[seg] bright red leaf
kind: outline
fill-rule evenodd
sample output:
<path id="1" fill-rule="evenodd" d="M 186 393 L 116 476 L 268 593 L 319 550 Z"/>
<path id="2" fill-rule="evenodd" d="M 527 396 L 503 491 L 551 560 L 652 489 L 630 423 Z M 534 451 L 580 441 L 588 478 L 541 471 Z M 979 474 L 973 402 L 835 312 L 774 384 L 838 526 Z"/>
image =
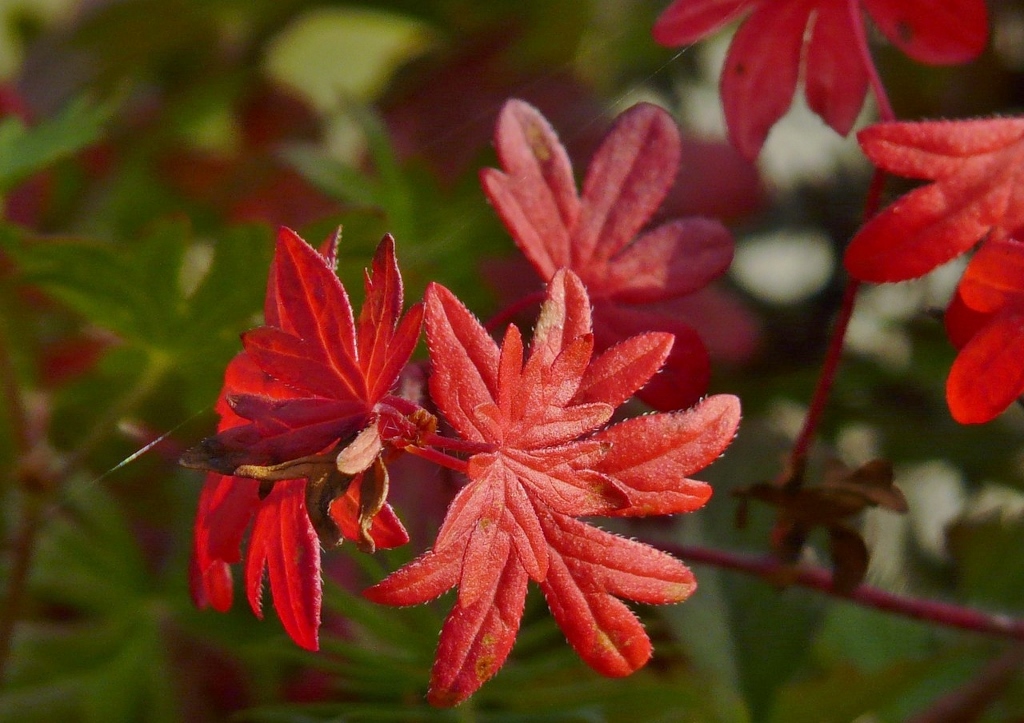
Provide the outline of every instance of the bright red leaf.
<path id="1" fill-rule="evenodd" d="M 998 118 L 981 120 L 890 123 L 874 125 L 857 134 L 863 150 L 877 167 L 898 175 L 935 181 L 903 196 L 867 223 L 851 242 L 844 263 L 851 274 L 865 281 L 880 282 L 898 281 L 918 277 L 965 252 L 986 235 L 1009 235 L 1024 226 L 1024 118 Z"/>
<path id="2" fill-rule="evenodd" d="M 927 0 L 863 0 L 861 4 L 845 0 L 788 0 L 776 3 L 763 0 L 676 0 L 661 14 L 652 31 L 656 41 L 667 46 L 687 45 L 712 34 L 730 22 L 747 16 L 732 40 L 721 79 L 721 94 L 731 141 L 748 159 L 756 158 L 771 128 L 790 107 L 799 78 L 803 76 L 808 106 L 842 136 L 850 131 L 862 107 L 869 83 L 869 71 L 856 40 L 865 33 L 859 5 L 863 5 L 888 39 L 917 61 L 936 64 L 959 63 L 973 59 L 983 50 L 987 37 L 987 15 L 984 0 L 953 0 L 937 3 Z"/>
<path id="3" fill-rule="evenodd" d="M 552 128 L 537 110 L 522 101 L 513 100 L 504 105 L 494 137 L 503 170 L 486 169 L 481 173 L 482 186 L 519 248 L 546 282 L 559 268 L 570 268 L 583 280 L 594 305 L 594 340 L 600 351 L 635 334 L 655 329 L 675 335 L 675 343 L 662 373 L 640 393 L 645 402 L 663 410 L 690 406 L 706 391 L 709 374 L 708 353 L 694 329 L 671 313 L 671 304 L 697 292 L 726 270 L 734 253 L 731 235 L 718 221 L 697 217 L 671 221 L 641 234 L 675 180 L 680 158 L 680 136 L 668 113 L 648 103 L 635 106 L 621 116 L 592 159 L 584 182 L 582 195 L 578 195 L 570 161 Z"/>
<path id="4" fill-rule="evenodd" d="M 245 351 L 229 364 L 217 409 L 222 417 L 218 433 L 187 453 L 184 463 L 211 470 L 200 498 L 195 531 L 192 589 L 194 601 L 224 611 L 232 604 L 229 565 L 239 561 L 241 541 L 247 527 L 252 524 L 246 568 L 246 589 L 252 609 L 260 616 L 263 573 L 267 569 L 275 607 L 286 630 L 300 646 L 316 649 L 320 610 L 320 537 L 330 543 L 343 536 L 370 548 L 403 545 L 409 537 L 386 501 L 387 474 L 377 458 L 383 447 L 378 430 L 398 415 L 393 406 L 407 404 L 388 396 L 418 339 L 423 307 L 417 304 L 402 319 L 402 286 L 391 237 L 385 237 L 366 276 L 366 303 L 356 321 L 345 291 L 334 272 L 336 236 L 319 254 L 289 229 L 281 229 L 270 275 L 264 313 L 267 324 L 244 335 Z M 350 438 L 364 443 L 357 455 L 342 447 L 345 465 L 317 455 Z"/>
<path id="5" fill-rule="evenodd" d="M 651 332 L 626 340 L 594 358 L 590 301 L 581 280 L 569 270 L 555 272 L 527 354 L 517 328 L 510 326 L 500 347 L 450 291 L 434 284 L 427 292 L 427 338 L 433 366 L 430 389 L 436 404 L 463 441 L 479 450 L 467 460 L 468 483 L 454 499 L 432 549 L 366 592 L 372 600 L 399 606 L 425 602 L 458 585 L 458 598 L 442 630 L 428 698 L 436 705 L 453 705 L 463 700 L 500 669 L 512 647 L 518 629 L 529 578 L 539 583 L 555 618 L 578 654 L 597 671 L 614 677 L 629 674 L 647 662 L 652 648 L 639 620 L 618 598 L 661 604 L 684 600 L 695 588 L 694 576 L 678 560 L 647 545 L 604 532 L 574 518 L 591 515 L 669 514 L 697 509 L 710 497 L 710 487 L 686 477 L 713 461 L 732 440 L 740 417 L 736 398 L 716 395 L 687 412 L 650 415 L 601 430 L 616 407 L 652 377 L 668 355 L 672 340 L 667 333 Z"/>
<path id="6" fill-rule="evenodd" d="M 960 351 L 951 369 L 947 382 L 947 399 L 953 418 L 962 423 L 983 423 L 993 419 L 1024 393 L 1024 293 L 1024 244 L 1012 239 L 1001 238 L 986 241 L 972 259 L 962 279 L 951 307 L 955 319 L 946 326 L 953 331 L 952 338 L 960 343 Z"/>

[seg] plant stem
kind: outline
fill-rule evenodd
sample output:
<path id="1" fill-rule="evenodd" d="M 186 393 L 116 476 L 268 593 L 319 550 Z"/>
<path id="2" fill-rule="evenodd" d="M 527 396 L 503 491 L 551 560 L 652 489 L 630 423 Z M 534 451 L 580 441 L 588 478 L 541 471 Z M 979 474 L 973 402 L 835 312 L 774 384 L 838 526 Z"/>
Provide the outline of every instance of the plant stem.
<path id="1" fill-rule="evenodd" d="M 840 593 L 833 587 L 833 574 L 825 568 L 786 565 L 770 557 L 750 555 L 703 547 L 657 543 L 659 548 L 686 561 L 740 572 L 768 579 L 784 579 L 787 583 L 814 590 L 852 602 L 859 605 L 947 627 L 983 634 L 1024 641 L 1024 619 L 984 612 L 950 603 L 895 594 L 869 585 L 861 585 L 848 594 Z"/>
<path id="2" fill-rule="evenodd" d="M 847 279 L 843 298 L 832 333 L 820 375 L 810 403 L 807 416 L 790 455 L 789 475 L 785 484 L 792 489 L 802 486 L 803 472 L 810 446 L 815 436 L 833 384 L 861 282 L 855 279 Z M 868 77 L 869 84 L 876 99 L 880 120 L 887 122 L 897 121 L 896 115 L 871 55 L 863 20 L 860 0 L 847 0 L 856 45 Z M 885 175 L 881 170 L 875 170 L 865 201 L 864 221 L 871 219 L 878 212 Z"/>
<path id="3" fill-rule="evenodd" d="M 19 459 L 27 452 L 31 445 L 28 418 L 19 382 L 9 350 L 9 336 L 6 319 L 0 314 L 0 392 L 2 396 L 3 406 L 7 413 L 9 423 L 11 428 L 15 459 Z M 16 474 L 12 468 L 11 475 Z"/>
<path id="4" fill-rule="evenodd" d="M 1011 683 L 1024 662 L 1024 646 L 1014 645 L 997 658 L 990 661 L 974 678 L 958 688 L 938 698 L 924 711 L 909 719 L 909 723 L 961 723 L 978 720 L 990 704 L 1001 695 L 1007 686 Z"/>
<path id="5" fill-rule="evenodd" d="M 851 17 L 855 43 L 868 77 L 869 84 L 876 99 L 881 120 L 888 122 L 895 121 L 897 118 L 871 55 L 863 20 L 863 13 L 861 7 L 861 0 L 848 0 L 848 6 Z"/>
<path id="6" fill-rule="evenodd" d="M 404 448 L 406 452 L 427 460 L 442 467 L 453 470 L 462 474 L 467 474 L 468 470 L 467 462 L 437 450 L 431 447 L 420 447 L 412 445 Z"/>
<path id="7" fill-rule="evenodd" d="M 846 335 L 853 313 L 861 282 L 848 277 L 840 308 L 832 331 L 820 374 L 809 405 L 807 416 L 790 453 L 789 468 L 792 474 L 787 481 L 788 488 L 795 489 L 801 486 L 807 457 L 828 401 L 842 355 Z M 864 219 L 868 220 L 876 214 L 880 205 L 885 179 L 885 173 L 877 169 L 872 178 L 865 201 Z"/>

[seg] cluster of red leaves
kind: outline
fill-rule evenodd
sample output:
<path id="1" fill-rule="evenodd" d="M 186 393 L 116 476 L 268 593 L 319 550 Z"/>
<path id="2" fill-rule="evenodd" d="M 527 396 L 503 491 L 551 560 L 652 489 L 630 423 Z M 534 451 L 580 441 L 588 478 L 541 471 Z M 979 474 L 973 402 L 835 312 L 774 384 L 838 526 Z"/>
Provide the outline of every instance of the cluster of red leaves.
<path id="1" fill-rule="evenodd" d="M 690 411 L 641 417 L 599 431 L 619 405 L 650 379 L 668 355 L 672 340 L 669 334 L 650 332 L 628 339 L 595 357 L 588 293 L 575 275 L 564 270 L 554 274 L 526 360 L 519 330 L 510 326 L 500 348 L 467 309 L 447 289 L 433 284 L 427 294 L 426 331 L 434 367 L 430 382 L 431 395 L 460 438 L 481 448 L 467 460 L 469 482 L 452 504 L 432 549 L 366 592 L 376 602 L 405 605 L 425 602 L 458 585 L 458 599 L 443 628 L 429 696 L 434 704 L 453 705 L 469 696 L 502 666 L 516 637 L 529 579 L 539 582 L 552 612 L 578 654 L 600 673 L 625 676 L 647 662 L 652 647 L 638 620 L 617 597 L 657 604 L 684 600 L 696 585 L 686 566 L 652 547 L 610 534 L 577 520 L 576 516 L 672 514 L 700 508 L 711 494 L 709 486 L 686 478 L 715 459 L 731 441 L 739 421 L 739 401 L 729 396 L 712 397 Z"/>
<path id="2" fill-rule="evenodd" d="M 1024 326 L 1020 317 L 1024 275 L 1017 238 L 1024 227 L 1024 120 L 1017 118 L 979 120 L 880 124 L 867 128 L 858 135 L 863 150 L 878 168 L 898 175 L 933 181 L 904 195 L 866 224 L 855 237 L 846 252 L 845 265 L 852 275 L 865 281 L 892 282 L 916 278 L 965 253 L 983 239 L 948 310 L 946 322 L 950 337 L 960 351 L 947 382 L 947 399 L 954 418 L 963 423 L 989 422 L 1024 392 L 1024 368 L 1019 364 L 1024 343 Z"/>
<path id="3" fill-rule="evenodd" d="M 264 313 L 267 324 L 243 336 L 245 351 L 230 363 L 217 409 L 222 417 L 218 433 L 185 455 L 184 464 L 213 470 L 202 492 L 196 522 L 191 591 L 196 602 L 224 611 L 231 605 L 232 592 L 229 565 L 240 560 L 240 546 L 245 530 L 252 521 L 245 572 L 249 602 L 259 617 L 264 568 L 268 569 L 274 604 L 287 632 L 303 647 L 316 649 L 320 612 L 320 537 L 341 536 L 383 548 L 406 543 L 406 532 L 379 492 L 368 506 L 363 485 L 379 487 L 379 478 L 369 471 L 377 454 L 372 454 L 344 485 L 329 463 L 308 458 L 369 429 L 378 437 L 396 415 L 391 403 L 406 404 L 388 395 L 418 341 L 423 307 L 416 306 L 401 320 L 402 286 L 390 236 L 382 240 L 366 283 L 366 301 L 357 323 L 346 293 L 334 272 L 336 238 L 328 241 L 321 256 L 290 230 L 281 229 L 270 275 Z M 237 477 L 234 473 L 261 467 L 278 475 L 263 473 L 262 480 L 272 482 L 269 491 L 261 488 L 259 468 Z"/>
<path id="4" fill-rule="evenodd" d="M 655 105 L 640 103 L 622 114 L 594 155 L 579 195 L 568 156 L 550 125 L 537 110 L 522 101 L 512 100 L 502 109 L 494 136 L 503 171 L 485 169 L 480 176 L 483 188 L 513 238 L 543 280 L 550 280 L 559 268 L 570 268 L 582 279 L 594 304 L 594 331 L 597 350 L 603 350 L 635 334 L 655 329 L 673 334 L 676 340 L 662 373 L 643 389 L 639 396 L 656 409 L 667 410 L 691 406 L 707 388 L 710 369 L 708 354 L 695 329 L 683 320 L 692 312 L 687 299 L 727 270 L 733 255 L 733 238 L 719 221 L 697 217 L 670 221 L 639 235 L 674 184 L 680 160 L 680 135 L 670 116 Z"/>
<path id="5" fill-rule="evenodd" d="M 687 477 L 717 459 L 735 436 L 740 405 L 734 396 L 715 396 L 686 411 L 649 415 L 606 426 L 616 408 L 647 385 L 651 402 L 666 410 L 692 405 L 707 386 L 707 353 L 688 325 L 644 306 L 687 296 L 724 271 L 732 256 L 732 240 L 720 223 L 700 218 L 669 222 L 636 238 L 672 185 L 679 160 L 679 134 L 665 112 L 646 104 L 625 113 L 598 151 L 579 197 L 565 151 L 544 119 L 531 106 L 513 100 L 502 113 L 496 138 L 505 172 L 486 170 L 483 185 L 517 242 L 549 285 L 528 353 L 518 330 L 510 326 L 500 347 L 450 291 L 430 285 L 425 302 L 402 316 L 402 284 L 391 238 L 385 236 L 366 279 L 366 301 L 357 320 L 334 270 L 337 236 L 318 253 L 288 229 L 281 230 L 266 292 L 265 325 L 242 335 L 244 349 L 227 368 L 218 433 L 187 452 L 182 463 L 209 471 L 196 521 L 191 590 L 196 603 L 226 610 L 233 599 L 229 565 L 240 560 L 243 534 L 250 528 L 245 575 L 249 602 L 259 616 L 264 569 L 284 628 L 302 647 L 316 649 L 320 610 L 320 546 L 351 539 L 367 552 L 408 542 L 406 531 L 388 504 L 388 462 L 405 451 L 461 472 L 468 480 L 451 504 L 431 551 L 367 591 L 372 600 L 402 605 L 430 600 L 457 584 L 459 597 L 442 631 L 429 699 L 442 706 L 463 701 L 502 666 L 514 643 L 530 578 L 540 584 L 556 619 L 581 657 L 604 675 L 623 676 L 645 664 L 652 646 L 639 621 L 620 598 L 655 604 L 683 601 L 697 584 L 686 567 L 666 553 L 584 524 L 577 517 L 668 515 L 697 509 L 710 497 L 710 487 Z M 431 413 L 391 392 L 416 345 L 425 313 L 430 364 L 429 393 L 457 436 L 441 436 Z"/>
<path id="6" fill-rule="evenodd" d="M 984 0 L 944 0 L 941 4 L 924 0 L 804 0 L 676 0 L 661 14 L 653 30 L 655 40 L 663 45 L 678 46 L 692 43 L 713 33 L 732 21 L 747 15 L 730 45 L 720 82 L 725 115 L 731 141 L 747 158 L 756 158 L 770 130 L 790 106 L 799 77 L 803 77 L 808 106 L 841 135 L 849 133 L 862 107 L 873 69 L 863 40 L 866 35 L 861 5 L 888 39 L 916 61 L 933 64 L 964 63 L 982 52 L 987 38 L 987 14 Z"/>

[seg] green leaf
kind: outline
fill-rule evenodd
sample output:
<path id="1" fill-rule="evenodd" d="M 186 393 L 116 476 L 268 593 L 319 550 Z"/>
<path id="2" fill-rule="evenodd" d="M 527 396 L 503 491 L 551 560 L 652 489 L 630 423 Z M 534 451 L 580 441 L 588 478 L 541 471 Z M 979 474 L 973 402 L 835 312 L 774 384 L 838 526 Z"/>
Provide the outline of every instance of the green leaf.
<path id="1" fill-rule="evenodd" d="M 1019 611 L 1022 607 L 1024 584 L 1024 559 L 1019 555 L 1006 554 L 1007 551 L 1024 549 L 1024 514 L 1006 515 L 995 511 L 988 516 L 965 519 L 956 523 L 948 532 L 950 546 L 958 567 L 958 584 L 963 594 L 972 602 L 1003 607 Z"/>
<path id="2" fill-rule="evenodd" d="M 384 204 L 376 179 L 358 169 L 331 158 L 311 145 L 295 145 L 282 150 L 282 157 L 309 181 L 326 194 L 355 205 L 382 208 Z"/>
<path id="3" fill-rule="evenodd" d="M 366 101 L 376 97 L 399 65 L 424 51 L 432 41 L 426 25 L 407 16 L 377 10 L 336 7 L 311 10 L 297 18 L 273 40 L 267 52 L 266 66 L 269 76 L 304 93 L 314 105 L 322 109 L 334 108 L 339 98 L 354 98 Z"/>
<path id="4" fill-rule="evenodd" d="M 10 117 L 0 120 L 0 193 L 6 192 L 22 180 L 56 162 L 71 155 L 97 141 L 102 135 L 103 128 L 115 109 L 113 103 L 97 104 L 81 98 L 74 101 L 55 117 L 27 128 L 18 118 Z"/>
<path id="5" fill-rule="evenodd" d="M 206 353 L 210 344 L 237 344 L 237 335 L 249 327 L 261 307 L 270 246 L 266 231 L 251 226 L 232 229 L 206 247 L 192 243 L 187 223 L 171 220 L 155 225 L 150 233 L 131 246 L 74 239 L 20 239 L 9 232 L 0 237 L 0 243 L 16 259 L 24 281 L 41 287 L 92 322 L 148 349 L 179 359 Z M 189 252 L 207 250 L 197 255 Z"/>
<path id="6" fill-rule="evenodd" d="M 880 721 L 901 721 L 927 706 L 937 698 L 965 681 L 977 668 L 981 661 L 976 656 L 962 649 L 950 649 L 943 653 L 922 659 L 904 660 L 873 672 L 864 672 L 848 664 L 840 664 L 822 673 L 785 687 L 780 692 L 771 720 L 780 723 L 843 723 L 864 717 Z"/>

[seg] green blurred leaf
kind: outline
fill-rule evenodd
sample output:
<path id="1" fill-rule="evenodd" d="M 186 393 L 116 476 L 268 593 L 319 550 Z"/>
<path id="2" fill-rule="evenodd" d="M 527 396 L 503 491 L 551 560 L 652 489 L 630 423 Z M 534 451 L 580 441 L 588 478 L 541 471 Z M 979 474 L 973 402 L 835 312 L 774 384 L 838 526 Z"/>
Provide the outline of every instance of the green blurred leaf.
<path id="1" fill-rule="evenodd" d="M 266 66 L 270 77 L 303 92 L 315 106 L 324 109 L 334 108 L 339 98 L 373 99 L 382 89 L 384 84 L 399 65 L 423 51 L 432 40 L 426 26 L 410 17 L 373 9 L 342 7 L 313 9 L 298 17 L 275 38 L 267 51 Z"/>
<path id="2" fill-rule="evenodd" d="M 95 142 L 101 137 L 104 126 L 112 115 L 115 108 L 113 103 L 97 104 L 81 98 L 74 101 L 56 116 L 27 127 L 18 118 L 8 117 L 0 121 L 0 193 L 9 191 L 12 187 L 32 174 L 62 159 L 70 156 Z"/>
<path id="3" fill-rule="evenodd" d="M 49 517 L 36 553 L 30 588 L 35 602 L 64 612 L 43 622 L 26 621 L 18 630 L 8 684 L 0 693 L 0 720 L 23 721 L 72 720 L 99 723 L 114 721 L 150 721 L 157 723 L 179 719 L 173 677 L 166 671 L 164 641 L 165 610 L 153 602 L 153 581 L 118 503 L 102 487 L 82 478 L 65 490 L 62 506 Z"/>
<path id="4" fill-rule="evenodd" d="M 922 659 L 901 661 L 873 672 L 864 672 L 848 664 L 841 664 L 807 679 L 785 686 L 780 692 L 771 720 L 780 723 L 845 723 L 867 716 L 879 721 L 902 721 L 968 678 L 981 663 L 977 657 L 962 650 L 949 649 L 945 652 Z"/>
<path id="5" fill-rule="evenodd" d="M 182 359 L 209 354 L 210 345 L 237 344 L 237 334 L 246 329 L 261 308 L 270 246 L 265 230 L 242 226 L 228 231 L 205 247 L 192 243 L 187 223 L 165 220 L 131 246 L 72 239 L 16 239 L 9 235 L 0 239 L 18 263 L 24 281 L 42 287 L 94 323 L 155 352 Z"/>
<path id="6" fill-rule="evenodd" d="M 950 548 L 958 566 L 958 586 L 965 597 L 973 602 L 1001 607 L 1019 611 L 1024 609 L 1024 557 L 1006 552 L 1024 549 L 1024 514 L 1007 515 L 994 510 L 990 515 L 959 520 L 948 531 Z"/>

